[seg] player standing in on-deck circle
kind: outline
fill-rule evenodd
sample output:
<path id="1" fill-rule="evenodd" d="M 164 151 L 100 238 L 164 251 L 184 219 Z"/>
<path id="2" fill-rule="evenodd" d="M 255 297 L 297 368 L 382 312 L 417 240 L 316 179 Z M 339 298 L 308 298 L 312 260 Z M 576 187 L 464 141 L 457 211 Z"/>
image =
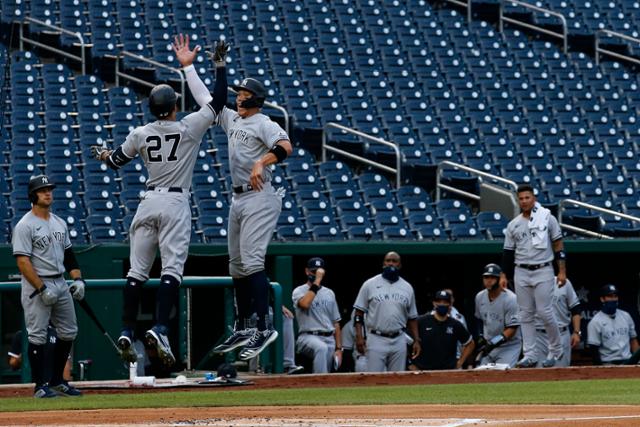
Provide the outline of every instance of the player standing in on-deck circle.
<path id="1" fill-rule="evenodd" d="M 205 132 L 216 119 L 224 104 L 213 102 L 177 121 L 177 95 L 171 86 L 164 84 L 153 87 L 149 96 L 149 109 L 158 120 L 132 130 L 123 144 L 113 151 L 102 147 L 92 147 L 92 156 L 116 170 L 130 162 L 135 156 L 140 155 L 148 172 L 147 187 L 129 229 L 131 266 L 123 292 L 123 327 L 118 343 L 125 361 L 136 362 L 137 355 L 133 345 L 137 314 L 143 285 L 149 278 L 149 274 L 159 246 L 162 266 L 159 288 L 157 294 L 157 324 L 145 333 L 147 344 L 156 348 L 159 358 L 165 366 L 171 366 L 176 362 L 168 340 L 169 317 L 181 283 L 191 236 L 190 187 L 198 150 Z"/>
<path id="2" fill-rule="evenodd" d="M 307 282 L 295 288 L 292 294 L 292 301 L 295 307 L 299 330 L 299 335 L 296 343 L 297 347 L 297 352 L 313 359 L 313 373 L 330 373 L 333 366 L 336 371 L 342 362 L 342 348 L 340 323 L 341 319 L 335 295 L 333 291 L 322 284 L 325 273 L 325 264 L 323 258 L 315 257 L 308 260 L 305 272 L 307 276 Z"/>
<path id="3" fill-rule="evenodd" d="M 475 296 L 475 315 L 478 325 L 478 350 L 482 357 L 480 361 L 481 365 L 492 363 L 506 364 L 510 367 L 515 366 L 520 355 L 522 341 L 520 332 L 518 328 L 518 306 L 515 294 L 511 290 L 500 287 L 499 280 L 502 269 L 496 264 L 485 265 L 483 273 L 483 283 L 484 289 Z"/>
<path id="4" fill-rule="evenodd" d="M 367 368 L 369 372 L 399 371 L 406 371 L 407 347 L 407 341 L 403 330 L 406 326 L 413 339 L 411 358 L 415 359 L 421 353 L 421 347 L 417 323 L 417 311 L 414 291 L 411 285 L 400 276 L 401 261 L 399 253 L 389 252 L 384 257 L 382 274 L 377 275 L 365 281 L 360 289 L 354 305 L 355 311 L 354 323 L 356 328 L 356 347 L 357 351 L 367 356 Z M 366 324 L 367 334 L 366 343 L 363 332 L 365 312 L 367 316 Z"/>
<path id="5" fill-rule="evenodd" d="M 240 85 L 233 86 L 237 92 L 236 103 L 237 111 L 224 107 L 220 112 L 217 122 L 227 134 L 229 147 L 229 168 L 231 175 L 234 195 L 229 213 L 228 228 L 229 272 L 233 279 L 238 317 L 233 334 L 224 342 L 213 350 L 227 352 L 244 345 L 239 358 L 245 360 L 255 357 L 277 338 L 277 332 L 267 323 L 270 285 L 265 269 L 264 263 L 267 247 L 272 238 L 281 209 L 281 196 L 271 187 L 271 171 L 267 166 L 284 161 L 293 149 L 286 132 L 261 111 L 266 95 L 265 87 L 255 79 L 245 78 Z M 216 81 L 212 96 L 198 76 L 192 64 L 199 47 L 189 50 L 189 38 L 181 35 L 175 38 L 174 49 L 177 59 L 183 67 L 191 93 L 199 105 L 205 105 L 212 101 L 225 106 L 227 100 L 226 57 L 229 47 L 224 41 L 217 43 L 213 57 L 216 69 Z M 253 312 L 257 314 L 257 329 L 250 328 L 249 320 Z"/>
<path id="6" fill-rule="evenodd" d="M 529 184 L 519 185 L 517 191 L 518 201 L 522 213 L 509 222 L 505 234 L 502 271 L 499 285 L 506 289 L 508 280 L 513 277 L 518 305 L 520 310 L 520 322 L 523 340 L 523 357 L 515 366 L 520 367 L 535 367 L 538 362 L 535 355 L 536 339 L 535 314 L 539 316 L 543 323 L 549 340 L 549 352 L 542 364 L 543 367 L 553 367 L 563 356 L 563 352 L 559 329 L 553 313 L 552 296 L 556 281 L 552 264 L 555 258 L 558 267 L 557 284 L 560 288 L 566 283 L 566 258 L 562 238 L 562 231 L 555 217 L 536 201 L 533 188 Z"/>
<path id="7" fill-rule="evenodd" d="M 560 331 L 564 357 L 557 362 L 556 367 L 566 367 L 570 366 L 572 349 L 579 345 L 581 338 L 581 308 L 580 301 L 571 282 L 567 279 L 565 285 L 561 287 L 555 286 L 552 297 L 552 301 L 555 317 Z M 541 320 L 536 315 L 536 353 L 539 367 L 542 366 L 541 362 L 548 353 L 548 341 L 546 331 Z M 571 332 L 569 326 L 571 324 L 574 330 Z"/>
<path id="8" fill-rule="evenodd" d="M 25 323 L 28 336 L 28 357 L 31 368 L 32 380 L 35 384 L 34 398 L 46 398 L 58 396 L 80 396 L 81 392 L 63 380 L 63 373 L 73 341 L 76 337 L 78 329 L 73 299 L 83 300 L 85 292 L 85 283 L 81 276 L 81 271 L 73 251 L 66 224 L 62 219 L 50 212 L 55 185 L 43 174 L 30 179 L 28 187 L 28 196 L 33 208 L 21 218 L 13 231 L 12 241 L 13 251 L 21 276 L 21 301 L 25 317 Z M 53 361 L 49 379 L 45 377 L 45 348 L 50 323 L 56 328 L 57 338 L 53 352 Z M 64 278 L 64 271 L 68 271 L 73 282 L 69 287 Z"/>

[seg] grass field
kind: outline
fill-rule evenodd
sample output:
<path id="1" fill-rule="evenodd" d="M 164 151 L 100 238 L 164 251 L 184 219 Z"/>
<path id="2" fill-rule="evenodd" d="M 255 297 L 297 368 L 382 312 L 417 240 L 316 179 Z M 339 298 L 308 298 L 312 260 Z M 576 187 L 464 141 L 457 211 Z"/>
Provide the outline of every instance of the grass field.
<path id="1" fill-rule="evenodd" d="M 7 398 L 0 400 L 0 411 L 39 411 L 67 409 L 144 408 L 235 406 L 260 405 L 277 406 L 312 405 L 453 404 L 623 404 L 640 405 L 640 379 L 624 379 L 620 380 L 596 380 L 468 384 L 393 386 L 251 390 L 217 390 L 127 394 L 92 394 L 77 398 L 59 399 Z"/>

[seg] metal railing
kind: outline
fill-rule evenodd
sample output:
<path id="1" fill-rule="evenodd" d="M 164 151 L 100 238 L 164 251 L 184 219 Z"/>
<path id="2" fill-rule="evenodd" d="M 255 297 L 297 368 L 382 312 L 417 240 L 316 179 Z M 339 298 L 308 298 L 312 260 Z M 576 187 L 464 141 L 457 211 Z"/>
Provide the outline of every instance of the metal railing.
<path id="1" fill-rule="evenodd" d="M 440 201 L 441 189 L 442 189 L 476 200 L 480 200 L 480 196 L 475 194 L 464 191 L 441 183 L 441 175 L 444 168 L 448 166 L 454 168 L 459 169 L 482 178 L 488 178 L 500 182 L 509 186 L 513 189 L 514 193 L 517 189 L 518 185 L 514 181 L 476 169 L 457 163 L 445 160 L 438 164 L 436 174 L 436 201 Z"/>
<path id="2" fill-rule="evenodd" d="M 401 184 L 401 156 L 400 151 L 397 145 L 393 143 L 344 126 L 333 122 L 328 122 L 323 126 L 322 145 L 322 161 L 325 162 L 327 158 L 325 154 L 329 151 L 341 155 L 350 159 L 359 161 L 370 166 L 395 174 L 396 180 L 396 188 L 400 188 Z M 351 153 L 328 144 L 328 135 L 327 128 L 333 128 L 338 129 L 346 133 L 350 133 L 360 137 L 389 147 L 393 149 L 396 157 L 396 168 L 389 167 L 381 163 L 375 162 L 364 157 Z"/>
<path id="3" fill-rule="evenodd" d="M 57 26 L 49 24 L 43 21 L 30 17 L 25 17 L 24 22 L 34 23 L 71 36 L 78 38 L 80 45 L 80 56 L 74 55 L 66 51 L 55 48 L 24 36 L 24 25 L 19 25 L 20 50 L 24 50 L 24 42 L 52 52 L 81 63 L 81 71 L 84 76 L 86 73 L 86 62 L 85 47 L 89 45 L 84 42 L 84 38 L 80 32 L 73 32 Z"/>
<path id="4" fill-rule="evenodd" d="M 267 101 L 265 101 L 264 104 L 266 107 L 278 110 L 279 111 L 283 114 L 283 118 L 285 126 L 285 131 L 289 134 L 290 132 L 290 116 L 287 110 L 281 106 Z M 232 87 L 228 87 L 228 91 L 234 94 L 237 94 L 237 90 L 236 92 Z M 290 136 L 291 139 L 291 134 Z"/>
<path id="5" fill-rule="evenodd" d="M 572 205 L 585 208 L 599 212 L 615 216 L 636 222 L 640 222 L 640 217 L 637 217 L 615 211 L 579 201 L 571 199 L 564 199 L 559 202 L 558 217 L 558 222 L 560 226 L 566 229 L 593 237 L 604 239 L 614 239 L 614 237 L 582 228 L 569 224 L 564 223 L 563 220 L 565 205 Z"/>
<path id="6" fill-rule="evenodd" d="M 233 287 L 232 277 L 184 277 L 180 289 L 178 305 L 179 351 L 178 355 L 183 355 L 186 362 L 187 369 L 191 369 L 192 363 L 192 340 L 191 330 L 192 324 L 191 298 L 190 293 L 193 288 L 200 288 L 221 287 L 225 288 L 225 332 L 228 326 L 233 327 L 234 316 Z M 273 293 L 273 326 L 280 333 L 271 353 L 271 364 L 275 373 L 283 373 L 282 316 L 282 289 L 278 283 L 272 281 L 271 286 Z M 99 302 L 93 299 L 99 297 L 92 297 L 92 290 L 121 289 L 127 284 L 126 279 L 86 279 L 87 289 L 86 297 L 89 303 L 98 315 L 100 321 L 108 328 L 106 316 L 103 320 L 99 314 L 103 311 L 98 309 Z M 21 282 L 0 282 L 0 298 L 5 291 L 21 291 Z M 30 371 L 24 364 L 21 374 L 23 382 L 30 382 Z M 145 283 L 145 287 L 159 287 L 160 279 L 150 279 Z M 82 324 L 81 330 L 93 328 L 96 326 Z M 81 313 L 82 309 L 76 308 L 76 312 Z M 0 327 L 0 332 L 6 333 Z"/>
<path id="7" fill-rule="evenodd" d="M 566 19 L 563 14 L 544 8 L 539 7 L 528 3 L 517 0 L 503 0 L 500 2 L 499 21 L 499 31 L 503 32 L 504 21 L 505 22 L 516 25 L 548 35 L 552 37 L 558 38 L 563 41 L 563 52 L 566 54 L 568 50 L 568 29 Z M 548 29 L 506 16 L 504 16 L 504 4 L 511 4 L 515 5 L 538 12 L 544 13 L 556 17 L 561 21 L 562 29 L 562 33 L 555 32 Z"/>
<path id="8" fill-rule="evenodd" d="M 601 41 L 601 34 L 605 34 L 612 37 L 617 37 L 622 39 L 640 44 L 640 38 L 631 37 L 622 33 L 617 32 L 603 29 L 596 31 L 594 44 L 595 46 L 595 59 L 597 66 L 600 62 L 600 53 L 637 64 L 640 64 L 640 58 L 633 57 L 616 52 L 600 47 Z"/>
<path id="9" fill-rule="evenodd" d="M 466 2 L 459 0 L 445 0 L 448 2 L 464 8 L 466 8 L 467 16 L 467 22 L 471 22 L 472 18 L 472 0 L 467 0 Z"/>
<path id="10" fill-rule="evenodd" d="M 122 56 L 128 57 L 145 62 L 153 66 L 169 70 L 177 74 L 180 79 L 180 93 L 177 94 L 180 98 L 181 106 L 181 111 L 185 111 L 185 96 L 182 95 L 185 93 L 186 82 L 185 77 L 181 69 L 171 67 L 156 61 L 137 54 L 132 53 L 128 51 L 121 51 L 119 55 L 116 56 L 115 69 L 115 85 L 120 87 L 120 77 L 127 79 L 148 87 L 153 88 L 156 84 L 139 78 L 130 74 L 120 71 L 120 61 Z"/>

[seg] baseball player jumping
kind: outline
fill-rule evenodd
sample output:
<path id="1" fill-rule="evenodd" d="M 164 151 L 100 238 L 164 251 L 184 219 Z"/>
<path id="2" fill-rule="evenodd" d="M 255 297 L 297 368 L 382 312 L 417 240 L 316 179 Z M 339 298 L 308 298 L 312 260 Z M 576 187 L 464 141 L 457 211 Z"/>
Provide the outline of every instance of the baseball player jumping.
<path id="1" fill-rule="evenodd" d="M 224 107 L 227 100 L 226 60 L 228 46 L 224 41 L 217 43 L 213 57 L 216 69 L 216 81 L 212 96 L 198 76 L 192 64 L 200 46 L 190 50 L 188 37 L 181 35 L 175 38 L 174 49 L 178 60 L 183 67 L 191 93 L 198 104 L 202 106 L 213 102 L 222 106 L 217 122 L 228 136 L 230 169 L 234 195 L 229 214 L 228 228 L 229 272 L 233 278 L 238 318 L 234 332 L 227 340 L 213 350 L 227 352 L 244 345 L 239 358 L 245 360 L 255 357 L 277 338 L 277 332 L 267 325 L 270 283 L 266 274 L 264 264 L 267 247 L 272 238 L 281 209 L 281 196 L 271 187 L 271 172 L 268 166 L 285 160 L 293 150 L 288 135 L 279 125 L 260 112 L 265 100 L 266 91 L 263 85 L 255 79 L 246 78 L 234 88 L 237 92 L 236 103 L 237 111 Z M 251 328 L 249 322 L 252 313 L 257 313 L 257 329 Z"/>
<path id="2" fill-rule="evenodd" d="M 21 276 L 21 303 L 24 311 L 26 328 L 28 335 L 28 356 L 31 367 L 32 380 L 35 384 L 34 398 L 48 398 L 58 396 L 80 396 L 81 392 L 63 380 L 63 373 L 72 345 L 78 330 L 73 300 L 83 300 L 85 292 L 85 283 L 81 276 L 81 271 L 73 251 L 66 223 L 50 211 L 53 200 L 53 190 L 55 186 L 44 174 L 30 178 L 28 186 L 28 196 L 32 204 L 32 209 L 22 217 L 15 227 L 12 238 L 13 251 Z M 45 347 L 50 323 L 56 328 L 57 338 L 54 348 L 51 378 L 45 378 Z M 69 287 L 64 278 L 64 271 L 68 272 L 73 282 Z"/>
<path id="3" fill-rule="evenodd" d="M 168 341 L 169 316 L 182 280 L 184 265 L 187 258 L 191 234 L 190 187 L 198 149 L 205 132 L 213 122 L 224 104 L 213 102 L 176 122 L 178 94 L 169 86 L 164 84 L 153 87 L 149 97 L 149 109 L 158 120 L 132 130 L 123 144 L 113 151 L 102 147 L 92 147 L 92 156 L 116 170 L 124 166 L 139 154 L 148 170 L 147 190 L 143 195 L 129 230 L 131 266 L 123 293 L 123 328 L 118 343 L 125 361 L 136 362 L 137 355 L 132 345 L 143 284 L 147 281 L 158 247 L 160 251 L 162 266 L 159 288 L 157 294 L 157 324 L 145 333 L 147 344 L 156 348 L 160 359 L 168 367 L 176 362 Z"/>
<path id="4" fill-rule="evenodd" d="M 553 367 L 563 356 L 562 344 L 558 325 L 553 314 L 552 296 L 556 282 L 552 263 L 555 259 L 558 268 L 557 283 L 559 287 L 565 286 L 566 278 L 565 255 L 561 229 L 556 218 L 536 201 L 533 188 L 527 184 L 518 186 L 517 193 L 521 214 L 508 223 L 505 235 L 503 258 L 503 271 L 500 278 L 500 285 L 506 289 L 508 279 L 513 278 L 520 312 L 520 321 L 523 339 L 523 357 L 515 366 L 522 367 L 535 367 L 537 363 L 535 353 L 536 339 L 535 314 L 539 316 L 543 323 L 549 340 L 549 352 L 542 364 L 543 367 Z"/>
<path id="5" fill-rule="evenodd" d="M 518 306 L 515 295 L 512 291 L 502 288 L 499 284 L 499 279 L 502 269 L 496 264 L 485 265 L 483 273 L 483 281 L 484 289 L 475 296 L 475 314 L 478 324 L 478 349 L 481 355 L 480 364 L 496 363 L 508 365 L 512 368 L 516 364 L 520 355 L 522 342 L 520 333 L 518 329 Z"/>

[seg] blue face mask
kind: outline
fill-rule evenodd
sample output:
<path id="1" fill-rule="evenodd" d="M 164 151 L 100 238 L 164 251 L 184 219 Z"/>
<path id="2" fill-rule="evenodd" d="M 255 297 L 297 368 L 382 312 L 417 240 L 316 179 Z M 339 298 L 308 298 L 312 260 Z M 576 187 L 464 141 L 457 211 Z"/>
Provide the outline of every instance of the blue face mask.
<path id="1" fill-rule="evenodd" d="M 386 266 L 384 267 L 383 268 L 382 277 L 392 283 L 396 282 L 399 278 L 399 269 L 395 267 L 391 266 Z"/>
<path id="2" fill-rule="evenodd" d="M 602 305 L 602 310 L 605 314 L 610 315 L 614 315 L 618 307 L 618 301 L 604 301 Z"/>
<path id="3" fill-rule="evenodd" d="M 449 306 L 447 305 L 436 305 L 435 308 L 436 313 L 441 316 L 445 316 L 447 315 L 449 310 Z"/>

